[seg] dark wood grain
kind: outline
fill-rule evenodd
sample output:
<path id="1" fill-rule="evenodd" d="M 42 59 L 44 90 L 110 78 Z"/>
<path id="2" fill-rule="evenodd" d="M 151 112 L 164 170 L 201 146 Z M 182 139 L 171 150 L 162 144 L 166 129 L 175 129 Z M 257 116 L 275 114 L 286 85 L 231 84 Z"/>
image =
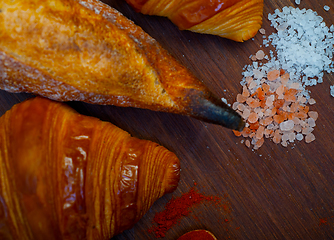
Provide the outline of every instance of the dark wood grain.
<path id="1" fill-rule="evenodd" d="M 158 142 L 177 154 L 181 161 L 182 173 L 178 189 L 156 201 L 147 214 L 131 229 L 113 238 L 117 240 L 134 239 L 155 239 L 154 235 L 147 232 L 152 225 L 152 220 L 156 212 L 162 211 L 166 203 L 172 196 L 176 197 L 189 190 L 197 182 L 196 188 L 204 194 L 222 197 L 229 205 L 229 210 L 216 208 L 208 204 L 203 204 L 193 209 L 190 217 L 182 219 L 179 224 L 167 232 L 165 239 L 175 239 L 188 231 L 200 228 L 210 230 L 220 239 L 334 239 L 334 136 L 334 98 L 329 95 L 329 86 L 334 84 L 334 75 L 325 73 L 323 83 L 311 88 L 311 96 L 318 102 L 310 108 L 320 113 L 314 132 L 316 140 L 309 144 L 302 142 L 291 144 L 286 148 L 267 140 L 259 150 L 253 151 L 240 143 L 241 139 L 234 136 L 232 132 L 219 126 L 205 123 L 182 116 L 139 109 L 92 105 L 79 102 L 68 103 L 82 114 L 91 115 L 110 122 L 131 133 L 133 136 Z M 262 43 L 262 37 L 259 33 L 253 39 L 243 43 L 238 43 L 215 36 L 198 34 L 186 31 L 180 31 L 166 18 L 143 15 L 134 11 L 123 1 L 103 1 L 117 9 L 151 35 L 180 62 L 187 67 L 218 96 L 226 98 L 230 102 L 234 102 L 237 94 L 241 92 L 240 82 L 244 65 L 250 64 L 249 56 L 257 51 Z M 273 31 L 267 18 L 268 14 L 284 6 L 315 9 L 328 25 L 334 24 L 334 2 L 330 0 L 302 0 L 299 6 L 288 0 L 265 0 L 263 26 L 269 35 Z M 13 94 L 0 91 L 0 109 L 1 115 L 17 103 L 31 96 L 27 94 Z M 326 4 L 332 8 L 327 12 L 322 8 Z M 228 218 L 228 222 L 221 221 Z"/>

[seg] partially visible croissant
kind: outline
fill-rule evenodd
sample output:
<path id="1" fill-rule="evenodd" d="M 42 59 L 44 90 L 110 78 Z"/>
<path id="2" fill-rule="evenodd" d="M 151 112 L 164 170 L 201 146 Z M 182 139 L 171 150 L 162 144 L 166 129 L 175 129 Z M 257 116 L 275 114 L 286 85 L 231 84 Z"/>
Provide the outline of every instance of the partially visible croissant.
<path id="1" fill-rule="evenodd" d="M 241 42 L 245 41 L 253 37 L 261 27 L 263 14 L 263 0 L 170 0 L 166 1 L 156 0 L 125 0 L 134 8 L 144 14 L 163 16 L 167 17 L 182 30 L 189 30 L 194 32 L 210 34 L 216 35 L 236 41 Z"/>
<path id="2" fill-rule="evenodd" d="M 0 119 L 0 240 L 19 240 L 101 239 L 106 240 L 126 229 L 131 228 L 145 213 L 157 199 L 176 188 L 179 180 L 179 161 L 175 154 L 153 142 L 132 137 L 128 133 L 109 123 L 77 113 L 65 104 L 38 97 L 18 104 L 4 114 Z"/>
<path id="3" fill-rule="evenodd" d="M 96 0 L 6 0 L 0 2 L 0 88 L 12 92 L 30 92 L 59 101 L 83 101 L 96 104 L 110 104 L 125 107 L 135 107 L 181 114 L 217 124 L 234 129 L 240 130 L 245 126 L 241 116 L 216 97 L 196 78 L 170 55 L 153 39 L 141 29 L 114 9 Z"/>

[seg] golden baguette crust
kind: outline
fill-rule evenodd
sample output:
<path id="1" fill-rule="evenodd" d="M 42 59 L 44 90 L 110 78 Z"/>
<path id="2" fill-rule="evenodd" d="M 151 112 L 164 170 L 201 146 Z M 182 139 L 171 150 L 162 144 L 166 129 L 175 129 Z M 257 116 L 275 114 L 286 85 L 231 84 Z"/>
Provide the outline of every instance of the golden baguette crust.
<path id="1" fill-rule="evenodd" d="M 109 104 L 126 107 L 136 107 L 182 114 L 205 120 L 206 116 L 201 116 L 195 108 L 202 108 L 200 101 L 213 99 L 217 102 L 208 89 L 185 68 L 181 65 L 150 36 L 116 10 L 96 0 L 52 0 L 48 1 L 30 0 L 25 1 L 14 0 L 0 2 L 0 88 L 12 92 L 29 92 L 41 95 L 59 101 L 68 101 L 73 100 L 99 104 Z M 240 116 L 223 104 L 224 118 L 231 115 L 231 122 L 237 122 L 233 125 L 239 126 Z"/>

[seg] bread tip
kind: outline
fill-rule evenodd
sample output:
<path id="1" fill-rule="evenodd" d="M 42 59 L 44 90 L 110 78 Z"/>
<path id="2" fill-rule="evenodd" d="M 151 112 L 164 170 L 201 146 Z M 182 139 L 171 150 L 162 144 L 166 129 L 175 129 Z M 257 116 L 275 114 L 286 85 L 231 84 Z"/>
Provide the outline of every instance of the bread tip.
<path id="1" fill-rule="evenodd" d="M 192 113 L 190 115 L 193 117 L 203 121 L 219 125 L 229 129 L 241 131 L 245 127 L 245 123 L 241 115 L 234 110 L 226 104 L 215 97 L 211 95 L 211 96 L 202 97 L 196 96 L 191 100 L 193 100 L 191 104 Z"/>

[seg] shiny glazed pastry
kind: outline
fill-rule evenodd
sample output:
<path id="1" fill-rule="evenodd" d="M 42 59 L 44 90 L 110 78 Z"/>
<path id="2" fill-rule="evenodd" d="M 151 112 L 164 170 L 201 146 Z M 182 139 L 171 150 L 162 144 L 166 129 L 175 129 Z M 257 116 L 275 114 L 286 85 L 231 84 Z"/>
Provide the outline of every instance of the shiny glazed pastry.
<path id="1" fill-rule="evenodd" d="M 262 24 L 263 10 L 263 0 L 167 0 L 126 0 L 134 9 L 144 14 L 155 15 L 167 17 L 182 30 L 189 30 L 194 32 L 217 35 L 229 39 L 240 42 L 246 41 L 254 36 L 260 28 Z"/>
<path id="2" fill-rule="evenodd" d="M 0 88 L 12 92 L 29 92 L 60 101 L 67 101 L 74 100 L 97 104 L 108 104 L 125 107 L 134 107 L 187 115 L 201 120 L 218 124 L 230 128 L 239 130 L 243 128 L 244 122 L 238 114 L 216 97 L 196 78 L 170 55 L 153 39 L 141 29 L 114 9 L 96 0 L 51 0 L 47 1 L 33 0 L 4 0 L 0 4 Z"/>
<path id="3" fill-rule="evenodd" d="M 4 114 L 0 119 L 0 231 L 0 239 L 21 240 L 100 239 L 107 240 L 126 229 L 130 228 L 142 217 L 155 201 L 166 193 L 174 191 L 179 181 L 179 161 L 175 154 L 163 147 L 150 141 L 137 139 L 110 123 L 79 114 L 65 104 L 38 97 L 18 104 Z"/>

